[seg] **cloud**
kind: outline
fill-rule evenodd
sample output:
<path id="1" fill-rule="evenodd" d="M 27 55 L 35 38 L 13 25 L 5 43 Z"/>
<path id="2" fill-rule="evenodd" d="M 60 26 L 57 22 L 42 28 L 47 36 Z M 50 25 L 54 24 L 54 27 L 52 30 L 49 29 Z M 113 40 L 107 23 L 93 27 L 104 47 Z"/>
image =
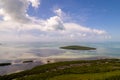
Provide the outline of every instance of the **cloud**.
<path id="1" fill-rule="evenodd" d="M 62 17 L 65 13 L 59 8 L 60 9 L 55 9 L 54 12 L 55 13 L 59 16 Z"/>
<path id="2" fill-rule="evenodd" d="M 71 32 L 77 32 L 78 33 L 91 35 L 89 34 L 93 35 L 91 34 L 98 35 L 105 35 L 107 32 L 103 30 L 94 29 L 82 26 L 78 24 L 74 23 L 66 23 L 64 24 L 66 29 L 67 30 Z M 74 26 L 74 27 L 73 28 L 73 26 Z"/>
<path id="3" fill-rule="evenodd" d="M 61 10 L 63 9 L 57 8 L 59 9 L 54 9 L 53 12 L 58 16 L 65 22 L 68 22 L 72 20 L 71 16 L 63 11 Z"/>
<path id="4" fill-rule="evenodd" d="M 78 40 L 85 41 L 83 40 L 87 41 L 90 40 L 88 41 L 93 40 L 94 41 L 105 40 L 105 36 L 107 38 L 108 35 L 106 31 L 105 30 L 93 29 L 88 27 L 82 26 L 78 24 L 74 23 L 66 23 L 64 24 L 66 31 L 63 33 L 69 36 L 72 40 Z"/>
<path id="5" fill-rule="evenodd" d="M 52 16 L 49 20 L 48 18 L 46 22 L 45 20 L 45 30 L 63 30 L 64 28 L 63 23 L 60 17 L 56 16 L 53 17 Z"/>
<path id="6" fill-rule="evenodd" d="M 104 30 L 94 29 L 87 27 L 81 25 L 73 22 L 68 22 L 63 20 L 67 19 L 65 18 L 68 17 L 66 13 L 61 10 L 63 9 L 58 9 L 54 10 L 55 16 L 53 16 L 47 19 L 43 19 L 32 17 L 28 14 L 27 15 L 27 11 L 30 5 L 35 8 L 38 8 L 40 4 L 39 0 L 0 0 L 0 17 L 4 18 L 1 20 L 0 21 L 0 36 L 1 36 L 0 40 L 20 41 L 76 41 L 93 40 L 93 39 L 97 41 L 98 40 L 103 40 L 108 38 L 108 35 L 106 31 Z"/>
<path id="7" fill-rule="evenodd" d="M 27 1 L 31 2 L 33 7 L 38 8 L 40 4 L 40 1 L 38 0 L 29 0 Z"/>
<path id="8" fill-rule="evenodd" d="M 21 0 L 0 0 L 1 4 L 1 8 L 3 19 L 6 21 L 10 21 L 11 20 L 21 22 L 25 22 L 29 21 L 29 20 L 26 15 L 26 9 L 28 8 L 28 4 L 26 0 L 25 1 Z"/>
<path id="9" fill-rule="evenodd" d="M 3 20 L 6 21 L 8 21 L 12 23 L 13 22 L 21 23 L 22 26 L 23 23 L 26 24 L 31 21 L 32 22 L 34 23 L 31 25 L 36 26 L 35 22 L 34 22 L 32 17 L 30 17 L 27 13 L 28 6 L 29 6 L 31 2 L 32 4 L 32 6 L 36 8 L 38 8 L 38 7 L 40 4 L 39 0 L 1 0 L 2 4 L 1 2 L 0 16 L 1 15 L 3 16 Z M 53 16 L 46 20 L 39 20 L 39 21 L 38 25 L 41 26 L 43 26 L 43 28 L 40 27 L 39 29 L 46 30 L 60 30 L 64 29 L 63 23 L 60 17 L 58 16 Z M 6 23 L 10 25 L 11 25 L 11 26 L 13 29 L 12 25 L 7 22 Z M 19 26 L 18 24 L 17 26 Z M 15 24 L 16 26 L 16 23 Z"/>
<path id="10" fill-rule="evenodd" d="M 3 17 L 3 20 L 5 21 L 9 21 L 13 20 L 11 21 L 26 23 L 30 21 L 29 16 L 28 18 L 29 14 L 28 16 L 27 11 L 28 7 L 30 4 L 31 3 L 33 7 L 38 8 L 39 4 L 40 4 L 39 1 L 40 0 L 0 0 L 1 4 L 0 2 L 1 9 L 0 7 L 0 15 L 4 16 Z"/>
<path id="11" fill-rule="evenodd" d="M 0 25 L 4 27 L 0 27 L 0 33 L 1 31 L 0 35 L 2 40 L 19 41 L 28 41 L 26 42 L 31 41 L 99 41 L 104 40 L 109 38 L 109 36 L 108 36 L 106 31 L 103 30 L 93 29 L 79 25 L 75 23 L 63 23 L 63 25 L 65 29 L 56 29 L 52 27 L 54 26 L 47 26 L 50 27 L 46 29 L 46 26 L 44 26 L 40 24 L 32 24 L 34 23 L 28 24 L 23 24 L 21 25 L 17 23 L 13 25 L 11 22 L 8 22 L 7 25 L 5 21 L 4 23 Z M 48 25 L 47 23 L 46 25 Z M 10 26 L 12 27 L 9 27 Z"/>

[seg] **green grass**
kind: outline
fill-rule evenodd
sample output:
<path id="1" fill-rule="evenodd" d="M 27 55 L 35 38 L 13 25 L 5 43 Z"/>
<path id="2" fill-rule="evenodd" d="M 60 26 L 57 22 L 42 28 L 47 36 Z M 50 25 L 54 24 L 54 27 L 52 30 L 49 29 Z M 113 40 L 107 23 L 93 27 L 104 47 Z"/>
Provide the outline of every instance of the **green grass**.
<path id="1" fill-rule="evenodd" d="M 90 78 L 87 80 L 95 80 L 93 79 L 100 80 L 102 78 L 104 78 L 106 80 L 111 80 L 112 77 L 112 80 L 118 80 L 120 79 L 120 75 L 117 74 L 120 74 L 120 60 L 118 59 L 104 59 L 102 60 L 90 60 L 76 61 L 72 61 L 60 62 L 49 64 L 38 66 L 30 70 L 28 70 L 21 72 L 8 75 L 1 76 L 0 79 L 1 80 L 13 80 L 11 79 L 20 80 L 60 80 L 58 79 L 62 80 L 66 80 L 68 79 L 72 80 L 72 78 L 74 78 L 73 80 L 82 80 L 80 79 L 84 80 L 88 78 Z M 114 79 L 117 78 L 119 79 Z"/>
<path id="2" fill-rule="evenodd" d="M 67 46 L 61 47 L 59 48 L 64 49 L 77 50 L 96 50 L 96 48 L 89 47 L 83 46 L 71 45 L 73 46 Z"/>
<path id="3" fill-rule="evenodd" d="M 49 80 L 104 80 L 108 78 L 113 76 L 120 75 L 120 71 L 110 71 L 112 72 L 98 73 L 93 73 L 89 74 L 91 73 L 85 74 L 70 74 L 58 76 L 48 79 Z"/>

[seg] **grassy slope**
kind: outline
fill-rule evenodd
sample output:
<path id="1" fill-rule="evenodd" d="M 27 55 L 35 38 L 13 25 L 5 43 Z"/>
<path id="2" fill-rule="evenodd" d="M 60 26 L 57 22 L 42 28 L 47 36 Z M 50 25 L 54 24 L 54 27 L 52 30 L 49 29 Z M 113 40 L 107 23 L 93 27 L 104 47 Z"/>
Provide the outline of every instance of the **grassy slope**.
<path id="1" fill-rule="evenodd" d="M 102 80 L 104 80 L 112 76 L 115 76 L 120 74 L 120 71 L 110 71 L 112 72 L 98 73 L 94 73 L 80 74 L 70 74 L 58 76 L 48 79 L 50 80 L 99 80 L 97 79 Z M 119 76 L 119 78 L 120 78 L 120 77 Z"/>
<path id="2" fill-rule="evenodd" d="M 104 75 L 107 71 L 109 75 L 110 76 L 104 78 L 109 78 L 109 77 L 113 80 L 114 76 L 116 76 L 119 78 L 120 78 L 120 75 L 118 76 L 117 76 L 120 72 L 120 60 L 118 59 L 106 59 L 102 60 L 98 60 L 84 61 L 75 61 L 65 62 L 61 62 L 50 64 L 48 64 L 36 67 L 30 70 L 24 71 L 22 72 L 9 75 L 7 75 L 0 77 L 0 80 L 10 80 L 14 79 L 21 80 L 50 80 L 48 79 L 53 80 L 59 80 L 55 78 L 61 78 L 61 80 L 65 80 L 65 79 L 67 76 L 72 77 L 74 77 L 74 80 L 81 80 L 76 76 L 80 75 L 78 76 L 85 76 L 86 74 L 86 77 L 90 77 L 91 75 L 91 80 L 95 80 L 92 78 L 92 74 L 97 77 L 97 76 L 102 75 L 100 76 L 104 76 L 103 73 Z M 69 79 L 72 80 L 72 79 L 73 78 Z M 109 80 L 111 79 L 106 79 Z M 113 74 L 115 75 L 112 75 Z M 63 76 L 60 76 L 61 75 Z"/>

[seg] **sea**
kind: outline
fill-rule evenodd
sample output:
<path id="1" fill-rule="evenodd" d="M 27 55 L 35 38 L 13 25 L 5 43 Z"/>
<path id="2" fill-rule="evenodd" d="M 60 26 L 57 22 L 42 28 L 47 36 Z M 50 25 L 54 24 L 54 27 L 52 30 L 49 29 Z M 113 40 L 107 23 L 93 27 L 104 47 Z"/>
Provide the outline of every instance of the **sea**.
<path id="1" fill-rule="evenodd" d="M 46 64 L 49 59 L 51 62 L 55 62 L 56 60 L 60 61 L 65 60 L 82 59 L 86 59 L 101 58 L 120 58 L 120 42 L 95 42 L 97 43 L 89 42 L 90 43 L 86 42 L 22 42 L 18 43 L 12 42 L 3 42 L 5 43 L 0 43 L 0 64 L 3 63 L 11 63 L 11 65 L 5 66 L 0 66 L 0 75 L 4 75 L 13 73 L 18 72 L 25 70 L 30 69 L 38 65 Z M 70 45 L 74 45 L 87 46 L 96 48 L 96 50 L 68 50 L 60 49 L 60 47 L 64 46 L 68 46 Z M 30 63 L 22 63 L 25 61 L 34 61 Z"/>

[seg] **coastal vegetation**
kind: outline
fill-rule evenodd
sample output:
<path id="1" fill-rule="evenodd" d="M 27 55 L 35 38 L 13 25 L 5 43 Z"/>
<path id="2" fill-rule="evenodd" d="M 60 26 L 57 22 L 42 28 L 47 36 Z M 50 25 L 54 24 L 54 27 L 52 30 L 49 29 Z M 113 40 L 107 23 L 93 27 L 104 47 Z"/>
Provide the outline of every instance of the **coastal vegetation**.
<path id="1" fill-rule="evenodd" d="M 8 75 L 1 76 L 0 79 L 1 80 L 69 80 L 67 79 L 74 80 L 119 80 L 120 78 L 120 60 L 118 59 L 102 59 L 98 60 L 88 60 L 72 61 L 67 61 L 63 62 L 51 63 L 39 66 L 36 67 L 30 70 L 28 70 L 21 72 Z"/>
<path id="2" fill-rule="evenodd" d="M 67 46 L 61 47 L 59 48 L 64 49 L 75 50 L 96 50 L 96 48 L 88 47 L 84 46 L 73 45 L 71 46 Z"/>

